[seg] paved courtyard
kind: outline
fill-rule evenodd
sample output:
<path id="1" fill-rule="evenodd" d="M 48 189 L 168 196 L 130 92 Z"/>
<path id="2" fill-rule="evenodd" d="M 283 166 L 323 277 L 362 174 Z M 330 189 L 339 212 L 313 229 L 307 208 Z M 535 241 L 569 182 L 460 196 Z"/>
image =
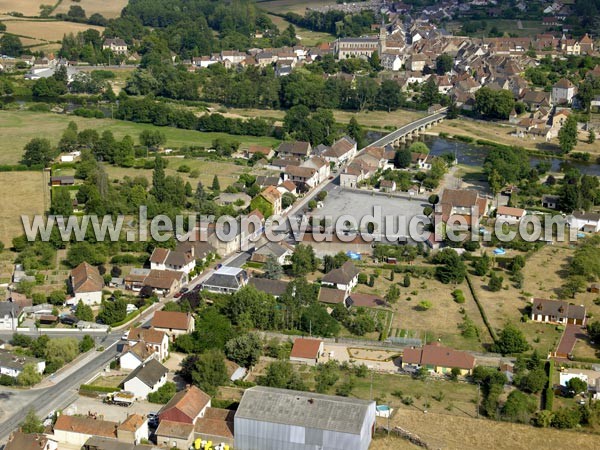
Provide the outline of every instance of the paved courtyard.
<path id="1" fill-rule="evenodd" d="M 381 228 L 377 227 L 374 230 L 391 230 L 398 235 L 407 236 L 408 223 L 414 216 L 423 214 L 423 208 L 429 204 L 421 199 L 395 196 L 382 193 L 344 189 L 336 185 L 328 194 L 323 203 L 323 207 L 313 211 L 310 215 L 328 218 L 327 223 L 335 224 L 342 215 L 350 215 L 355 219 L 359 228 L 366 231 L 366 225 L 370 217 L 381 218 Z M 405 219 L 405 226 L 398 228 L 399 219 Z M 362 228 L 360 220 L 364 220 Z M 393 222 L 388 221 L 393 217 Z M 353 227 L 341 227 L 345 229 Z"/>
<path id="2" fill-rule="evenodd" d="M 81 415 L 96 414 L 99 419 L 102 415 L 103 420 L 119 422 L 125 420 L 128 415 L 135 413 L 146 416 L 150 412 L 156 412 L 163 406 L 159 404 L 153 404 L 146 401 L 138 401 L 129 407 L 125 407 L 114 405 L 105 404 L 99 399 L 82 396 L 79 396 L 75 402 L 64 409 L 64 413 L 70 415 Z"/>

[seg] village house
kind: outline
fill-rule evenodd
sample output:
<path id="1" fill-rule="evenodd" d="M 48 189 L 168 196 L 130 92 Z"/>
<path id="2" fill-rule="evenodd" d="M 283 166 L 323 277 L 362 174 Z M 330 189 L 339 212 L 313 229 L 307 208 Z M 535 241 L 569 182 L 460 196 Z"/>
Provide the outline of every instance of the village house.
<path id="1" fill-rule="evenodd" d="M 319 293 L 318 300 L 319 302 L 332 305 L 339 304 L 343 304 L 348 307 L 349 306 L 347 303 L 348 295 L 345 290 L 340 290 L 333 288 L 321 286 Z"/>
<path id="2" fill-rule="evenodd" d="M 282 195 L 280 191 L 276 187 L 272 186 L 268 186 L 259 194 L 263 199 L 269 203 L 272 209 L 272 215 L 280 215 L 282 211 Z"/>
<path id="3" fill-rule="evenodd" d="M 117 438 L 117 429 L 119 424 L 116 422 L 102 420 L 89 417 L 64 415 L 58 417 L 53 427 L 54 437 L 59 444 L 67 444 L 79 447 L 84 446 L 89 439 L 94 436 L 115 439 Z"/>
<path id="4" fill-rule="evenodd" d="M 380 190 L 383 192 L 392 192 L 396 191 L 396 182 L 392 180 L 381 180 L 380 183 Z"/>
<path id="5" fill-rule="evenodd" d="M 137 328 L 133 327 L 128 331 L 127 339 L 129 346 L 133 346 L 140 342 L 141 342 L 152 347 L 156 353 L 159 361 L 163 361 L 169 356 L 169 340 L 167 334 L 162 331 L 156 330 L 152 328 Z"/>
<path id="6" fill-rule="evenodd" d="M 271 159 L 274 155 L 275 151 L 271 147 L 256 145 L 250 145 L 244 152 L 244 156 L 249 159 L 256 155 L 259 155 L 267 159 Z"/>
<path id="7" fill-rule="evenodd" d="M 600 213 L 584 212 L 579 211 L 575 211 L 568 219 L 570 227 L 577 230 L 592 233 L 596 233 L 600 231 Z"/>
<path id="8" fill-rule="evenodd" d="M 116 54 L 127 54 L 128 48 L 126 43 L 123 39 L 117 38 L 112 39 L 105 39 L 102 46 L 102 50 L 109 50 Z"/>
<path id="9" fill-rule="evenodd" d="M 148 421 L 146 418 L 139 414 L 131 414 L 117 427 L 117 438 L 119 442 L 137 445 L 144 441 L 148 441 L 149 436 Z M 89 441 L 85 445 L 90 446 Z M 139 450 L 135 446 L 133 450 Z"/>
<path id="10" fill-rule="evenodd" d="M 504 206 L 498 206 L 497 211 L 496 220 L 503 223 L 516 224 L 525 216 L 526 212 L 524 209 L 512 207 Z"/>
<path id="11" fill-rule="evenodd" d="M 44 360 L 32 357 L 22 355 L 18 355 L 8 350 L 0 349 L 0 375 L 5 375 L 16 378 L 21 374 L 27 365 L 33 365 L 39 374 L 41 374 L 45 371 L 46 364 Z"/>
<path id="12" fill-rule="evenodd" d="M 74 299 L 66 303 L 77 304 L 80 300 L 86 305 L 100 304 L 102 300 L 102 290 L 104 286 L 104 280 L 96 267 L 92 266 L 86 262 L 83 262 L 71 271 L 69 280 L 71 289 Z"/>
<path id="13" fill-rule="evenodd" d="M 582 305 L 574 305 L 564 301 L 535 298 L 532 299 L 531 316 L 531 320 L 536 322 L 568 324 L 585 325 L 586 319 L 586 308 Z"/>
<path id="14" fill-rule="evenodd" d="M 147 344 L 142 340 L 131 346 L 127 343 L 124 347 L 119 358 L 119 364 L 122 369 L 127 370 L 133 370 L 142 364 L 146 363 L 151 359 L 158 358 L 158 354 L 152 346 L 152 345 Z"/>
<path id="15" fill-rule="evenodd" d="M 264 278 L 251 277 L 248 284 L 254 287 L 258 291 L 266 293 L 276 298 L 279 298 L 287 292 L 288 282 L 281 280 L 275 280 Z"/>
<path id="16" fill-rule="evenodd" d="M 525 103 L 530 111 L 535 111 L 542 107 L 551 107 L 552 103 L 550 93 L 545 92 L 528 90 L 522 99 L 522 102 Z"/>
<path id="17" fill-rule="evenodd" d="M 221 293 L 234 293 L 246 285 L 248 281 L 248 277 L 247 273 L 244 269 L 233 267 L 223 266 L 215 271 L 208 280 L 202 283 L 202 288 L 210 292 Z"/>
<path id="18" fill-rule="evenodd" d="M 135 369 L 123 380 L 122 385 L 125 391 L 133 393 L 136 399 L 141 400 L 146 399 L 149 393 L 155 392 L 166 383 L 167 379 L 168 369 L 155 359 L 151 358 L 148 362 L 141 364 Z"/>
<path id="19" fill-rule="evenodd" d="M 277 153 L 279 158 L 299 158 L 304 159 L 308 158 L 312 150 L 310 142 L 298 141 L 292 142 L 282 142 L 277 149 Z"/>
<path id="20" fill-rule="evenodd" d="M 338 140 L 329 148 L 323 152 L 321 156 L 328 162 L 333 164 L 338 167 L 354 157 L 357 151 L 357 144 L 354 140 L 347 136 L 345 136 Z"/>
<path id="21" fill-rule="evenodd" d="M 50 178 L 51 184 L 51 186 L 70 186 L 74 185 L 75 180 L 74 176 L 54 176 Z"/>
<path id="22" fill-rule="evenodd" d="M 290 361 L 294 362 L 298 362 L 314 366 L 318 363 L 318 358 L 324 353 L 324 345 L 323 341 L 317 339 L 301 338 L 297 338 L 294 342 L 290 355 Z"/>
<path id="23" fill-rule="evenodd" d="M 180 335 L 192 333 L 195 328 L 195 323 L 194 318 L 191 313 L 187 313 L 175 311 L 156 311 L 153 316 L 151 326 L 155 329 L 164 332 L 173 340 Z"/>
<path id="24" fill-rule="evenodd" d="M 313 156 L 303 163 L 300 167 L 307 167 L 313 169 L 317 171 L 317 179 L 316 184 L 320 184 L 328 178 L 330 174 L 330 165 L 324 158 L 317 156 Z"/>
<path id="25" fill-rule="evenodd" d="M 295 183 L 290 180 L 286 180 L 276 187 L 282 195 L 288 193 L 295 195 L 297 194 L 297 187 Z"/>
<path id="26" fill-rule="evenodd" d="M 550 209 L 557 210 L 559 206 L 559 197 L 554 195 L 543 195 L 542 198 L 542 207 Z"/>
<path id="27" fill-rule="evenodd" d="M 575 95 L 577 91 L 575 86 L 572 82 L 565 78 L 562 78 L 552 86 L 552 103 L 556 105 L 565 104 L 570 104 Z"/>
<path id="28" fill-rule="evenodd" d="M 322 286 L 331 287 L 344 291 L 345 291 L 348 295 L 358 282 L 359 271 L 351 261 L 346 261 L 340 268 L 334 269 L 327 273 L 322 280 Z"/>
<path id="29" fill-rule="evenodd" d="M 27 434 L 20 431 L 15 431 L 10 435 L 6 444 L 3 450 L 57 450 L 58 444 L 52 437 L 37 433 L 31 434 Z"/>
<path id="30" fill-rule="evenodd" d="M 158 427 L 155 432 L 156 440 L 158 445 L 164 448 L 177 448 L 186 449 L 191 448 L 194 437 L 194 424 L 188 423 L 182 423 L 176 422 L 166 419 L 161 419 Z"/>
<path id="31" fill-rule="evenodd" d="M 289 259 L 293 253 L 293 247 L 285 241 L 278 242 L 271 242 L 270 241 L 262 245 L 252 254 L 251 261 L 265 263 L 269 256 L 274 257 L 279 264 L 283 265 L 287 264 Z"/>
<path id="32" fill-rule="evenodd" d="M 150 264 L 151 270 L 167 270 L 184 272 L 187 277 L 196 265 L 196 260 L 194 252 L 194 247 L 190 247 L 190 251 L 184 252 L 157 247 L 154 250 L 150 258 Z"/>
<path id="33" fill-rule="evenodd" d="M 293 182 L 297 185 L 305 185 L 310 188 L 312 188 L 318 185 L 319 176 L 319 172 L 315 169 L 308 167 L 304 167 L 294 166 L 290 165 L 285 168 L 284 176 L 286 180 L 289 180 Z"/>
<path id="34" fill-rule="evenodd" d="M 172 270 L 156 270 L 140 268 L 133 268 L 129 274 L 124 279 L 124 284 L 126 289 L 138 292 L 145 288 L 150 289 L 158 295 L 166 296 L 178 291 L 183 284 L 187 279 L 186 273 Z"/>
<path id="35" fill-rule="evenodd" d="M 442 375 L 449 375 L 453 368 L 459 369 L 462 376 L 469 375 L 475 366 L 475 358 L 467 352 L 459 351 L 443 346 L 438 343 L 426 345 L 420 348 L 408 348 L 404 350 L 402 357 L 402 369 L 409 372 L 416 371 L 422 367 L 426 368 L 428 371 Z"/>
<path id="36" fill-rule="evenodd" d="M 487 212 L 487 199 L 479 196 L 478 192 L 474 190 L 464 189 L 445 189 L 441 197 L 440 201 L 436 206 L 435 214 L 443 223 L 447 223 L 456 219 L 460 216 L 465 220 L 468 226 L 473 227 L 478 227 L 480 218 Z"/>
<path id="37" fill-rule="evenodd" d="M 23 311 L 21 307 L 17 304 L 11 301 L 4 301 L 0 303 L 0 330 L 7 330 L 16 331 L 17 327 L 18 327 L 23 315 Z"/>
<path id="38" fill-rule="evenodd" d="M 232 448 L 234 443 L 234 421 L 235 411 L 224 409 L 211 407 L 206 409 L 205 415 L 197 420 L 194 429 L 194 435 L 196 439 L 222 443 Z"/>
<path id="39" fill-rule="evenodd" d="M 195 386 L 192 385 L 187 387 L 183 390 L 175 394 L 170 401 L 161 408 L 158 414 L 161 423 L 164 421 L 169 421 L 181 424 L 188 424 L 192 425 L 196 423 L 197 419 L 203 417 L 205 412 L 211 405 L 211 400 L 210 396 Z"/>

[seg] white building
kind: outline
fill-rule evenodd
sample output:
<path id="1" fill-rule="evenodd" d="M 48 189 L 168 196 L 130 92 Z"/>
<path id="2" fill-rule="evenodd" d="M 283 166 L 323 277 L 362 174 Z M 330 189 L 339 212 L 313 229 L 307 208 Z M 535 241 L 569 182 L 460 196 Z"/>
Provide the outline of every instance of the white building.
<path id="1" fill-rule="evenodd" d="M 155 359 L 151 358 L 148 362 L 140 365 L 127 376 L 123 382 L 123 389 L 133 393 L 137 400 L 146 399 L 149 393 L 157 391 L 162 386 L 166 383 L 167 379 L 168 369 Z"/>
<path id="2" fill-rule="evenodd" d="M 576 230 L 595 233 L 600 231 L 600 213 L 590 213 L 574 212 L 572 216 L 570 216 L 569 221 L 569 225 Z"/>
<path id="3" fill-rule="evenodd" d="M 357 285 L 358 281 L 359 270 L 354 265 L 351 261 L 346 261 L 340 268 L 332 270 L 325 275 L 322 280 L 322 286 L 331 287 L 344 291 L 349 294 L 353 288 Z"/>
<path id="4" fill-rule="evenodd" d="M 102 300 L 102 290 L 104 286 L 104 280 L 96 267 L 92 266 L 86 262 L 82 262 L 81 264 L 71 271 L 70 278 L 70 285 L 74 298 L 68 303 L 77 304 L 80 300 L 86 305 L 100 304 Z"/>
<path id="5" fill-rule="evenodd" d="M 562 78 L 552 86 L 552 103 L 556 105 L 563 104 L 570 104 L 575 95 L 577 91 L 575 86 L 572 82 L 565 78 Z"/>
<path id="6" fill-rule="evenodd" d="M 516 224 L 526 215 L 526 211 L 524 209 L 505 206 L 499 206 L 497 210 L 496 220 L 502 223 L 512 224 Z"/>
<path id="7" fill-rule="evenodd" d="M 129 345 L 133 346 L 140 342 L 141 342 L 152 347 L 156 353 L 159 361 L 163 361 L 169 356 L 169 340 L 167 334 L 161 331 L 150 328 L 149 329 L 143 328 L 131 328 L 128 333 L 127 340 Z"/>
<path id="8" fill-rule="evenodd" d="M 22 316 L 23 312 L 17 303 L 9 302 L 9 301 L 0 302 L 0 330 L 8 330 L 15 331 L 19 325 L 20 320 Z"/>
<path id="9" fill-rule="evenodd" d="M 245 391 L 234 418 L 235 440 L 235 450 L 252 450 L 256 449 L 275 450 L 312 450 L 316 449 L 329 450 L 367 450 L 371 442 L 375 424 L 375 402 L 371 401 L 290 390 L 256 386 Z"/>
<path id="10" fill-rule="evenodd" d="M 6 375 L 15 378 L 19 376 L 27 365 L 32 364 L 36 368 L 37 372 L 41 374 L 44 372 L 46 365 L 45 361 L 40 359 L 27 356 L 18 355 L 4 349 L 0 349 L 0 375 Z"/>
<path id="11" fill-rule="evenodd" d="M 132 346 L 126 345 L 125 346 L 119 360 L 120 368 L 127 370 L 133 370 L 142 364 L 147 363 L 150 359 L 157 358 L 158 354 L 151 345 L 147 344 L 141 341 Z"/>

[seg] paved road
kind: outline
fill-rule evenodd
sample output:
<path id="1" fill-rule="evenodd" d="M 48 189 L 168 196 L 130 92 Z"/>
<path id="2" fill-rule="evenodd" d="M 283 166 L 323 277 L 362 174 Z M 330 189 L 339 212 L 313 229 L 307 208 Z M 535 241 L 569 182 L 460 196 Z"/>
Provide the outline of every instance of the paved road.
<path id="1" fill-rule="evenodd" d="M 11 390 L 19 399 L 19 406 L 11 416 L 4 419 L 0 425 L 0 441 L 5 441 L 9 435 L 24 419 L 29 409 L 34 409 L 39 417 L 44 417 L 54 410 L 64 408 L 74 400 L 77 394 L 76 389 L 80 384 L 85 383 L 117 356 L 117 343 L 119 338 L 112 336 L 107 339 L 107 349 L 103 352 L 98 352 L 98 356 L 79 368 L 52 387 L 36 390 L 23 391 Z M 4 406 L 9 403 L 3 396 L 0 400 L 0 406 Z"/>

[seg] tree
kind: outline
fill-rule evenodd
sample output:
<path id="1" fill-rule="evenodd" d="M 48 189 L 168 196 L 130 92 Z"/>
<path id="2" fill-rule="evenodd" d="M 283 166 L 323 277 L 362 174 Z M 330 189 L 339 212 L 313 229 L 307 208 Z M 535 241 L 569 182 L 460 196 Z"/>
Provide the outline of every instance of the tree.
<path id="1" fill-rule="evenodd" d="M 395 152 L 394 159 L 394 166 L 397 168 L 405 168 L 409 167 L 412 161 L 412 151 L 408 148 L 403 148 L 405 149 L 400 149 Z"/>
<path id="2" fill-rule="evenodd" d="M 407 272 L 404 276 L 403 283 L 404 287 L 408 288 L 409 286 L 410 288 L 411 280 L 409 272 L 408 274 Z"/>
<path id="3" fill-rule="evenodd" d="M 348 124 L 347 129 L 348 134 L 357 144 L 357 148 L 362 148 L 364 141 L 365 133 L 363 129 L 357 120 L 355 116 L 352 116 Z"/>
<path id="4" fill-rule="evenodd" d="M 478 259 L 474 260 L 472 264 L 474 269 L 477 276 L 482 276 L 486 275 L 490 267 L 491 262 L 490 258 L 485 251 L 482 256 Z"/>
<path id="5" fill-rule="evenodd" d="M 592 322 L 587 325 L 587 330 L 591 341 L 599 342 L 600 340 L 600 321 L 594 321 L 596 322 Z"/>
<path id="6" fill-rule="evenodd" d="M 324 337 L 331 337 L 336 336 L 340 330 L 340 324 L 328 314 L 326 309 L 319 304 L 313 304 L 308 307 L 303 309 L 300 321 L 300 329 L 305 332 Z"/>
<path id="7" fill-rule="evenodd" d="M 466 273 L 466 269 L 464 263 L 456 251 L 450 248 L 447 248 L 436 254 L 433 261 L 435 264 L 439 264 L 435 272 L 437 279 L 445 284 L 452 283 L 460 284 L 464 280 Z"/>
<path id="8" fill-rule="evenodd" d="M 71 5 L 67 13 L 67 16 L 73 18 L 85 19 L 86 15 L 85 11 L 81 6 L 77 5 Z"/>
<path id="9" fill-rule="evenodd" d="M 139 138 L 141 145 L 156 150 L 162 145 L 166 144 L 167 140 L 165 134 L 159 130 L 145 130 L 140 133 Z"/>
<path id="10" fill-rule="evenodd" d="M 431 106 L 439 101 L 440 97 L 439 90 L 436 82 L 435 77 L 430 77 L 422 86 L 420 101 L 423 104 L 427 106 Z"/>
<path id="11" fill-rule="evenodd" d="M 573 428 L 577 426 L 581 419 L 581 415 L 578 409 L 565 407 L 563 407 L 555 411 L 551 423 L 552 427 L 563 429 Z"/>
<path id="12" fill-rule="evenodd" d="M 575 147 L 577 143 L 578 134 L 577 125 L 577 121 L 574 115 L 569 115 L 567 119 L 559 131 L 558 135 L 560 148 L 563 154 L 567 154 L 572 151 Z"/>
<path id="13" fill-rule="evenodd" d="M 120 298 L 113 301 L 104 301 L 97 317 L 101 322 L 107 325 L 112 325 L 122 321 L 126 318 L 127 314 L 127 306 L 126 301 Z"/>
<path id="14" fill-rule="evenodd" d="M 387 110 L 389 112 L 397 110 L 404 102 L 404 98 L 402 92 L 398 83 L 392 80 L 383 80 L 379 89 L 376 100 L 377 109 Z"/>
<path id="15" fill-rule="evenodd" d="M 454 63 L 454 59 L 449 54 L 443 53 L 436 58 L 436 73 L 439 75 L 444 75 L 452 69 Z"/>
<path id="16" fill-rule="evenodd" d="M 51 202 L 50 213 L 54 215 L 64 216 L 65 217 L 70 216 L 73 212 L 73 201 L 71 197 L 70 192 L 67 188 L 56 187 L 52 189 L 52 197 Z"/>
<path id="17" fill-rule="evenodd" d="M 40 419 L 36 414 L 34 409 L 30 409 L 27 414 L 24 420 L 20 425 L 21 432 L 28 434 L 42 433 L 45 427 Z"/>
<path id="18" fill-rule="evenodd" d="M 298 373 L 294 371 L 294 368 L 289 361 L 274 361 L 267 366 L 265 376 L 258 378 L 258 384 L 266 386 L 285 389 L 302 390 L 306 390 L 306 386 L 302 378 Z"/>
<path id="19" fill-rule="evenodd" d="M 501 290 L 502 288 L 503 281 L 503 277 L 498 275 L 495 271 L 492 271 L 489 282 L 488 287 L 491 292 L 497 292 Z"/>
<path id="20" fill-rule="evenodd" d="M 38 383 L 42 380 L 42 375 L 38 371 L 36 365 L 32 363 L 27 363 L 24 367 L 21 373 L 17 377 L 17 383 L 22 386 L 26 386 L 29 387 L 34 385 Z"/>
<path id="21" fill-rule="evenodd" d="M 194 368 L 191 373 L 192 383 L 208 394 L 214 396 L 217 392 L 217 388 L 228 381 L 227 370 L 225 363 L 225 356 L 222 351 L 215 349 L 211 349 L 199 355 L 195 363 Z"/>
<path id="22" fill-rule="evenodd" d="M 150 403 L 161 404 L 167 404 L 176 393 L 176 384 L 172 382 L 167 382 L 156 391 L 148 394 L 148 400 Z"/>
<path id="23" fill-rule="evenodd" d="M 547 384 L 548 378 L 542 365 L 540 365 L 534 369 L 529 371 L 526 375 L 522 376 L 519 381 L 519 386 L 523 391 L 533 393 L 537 393 L 543 390 Z"/>
<path id="24" fill-rule="evenodd" d="M 56 155 L 52 148 L 50 141 L 44 138 L 34 138 L 25 145 L 24 149 L 25 151 L 23 156 L 22 163 L 30 167 L 36 165 L 41 165 L 46 168 Z"/>
<path id="25" fill-rule="evenodd" d="M 168 194 L 166 187 L 166 178 L 164 170 L 165 168 L 165 164 L 162 158 L 157 155 L 154 162 L 154 167 L 152 179 L 152 193 L 156 199 L 160 202 L 166 201 Z"/>
<path id="26" fill-rule="evenodd" d="M 519 391 L 515 390 L 510 393 L 505 404 L 503 405 L 501 413 L 503 418 L 512 422 L 529 423 L 531 416 L 536 410 L 535 400 L 531 397 Z"/>
<path id="27" fill-rule="evenodd" d="M 596 135 L 594 130 L 593 129 L 589 131 L 587 143 L 589 144 L 593 144 L 594 143 L 596 139 Z"/>
<path id="28" fill-rule="evenodd" d="M 280 279 L 283 273 L 283 270 L 277 259 L 274 255 L 269 255 L 267 258 L 263 267 L 265 277 L 269 279 L 275 280 Z"/>
<path id="29" fill-rule="evenodd" d="M 587 382 L 582 380 L 583 379 L 576 377 L 572 377 L 574 378 L 571 378 L 567 381 L 566 386 L 571 392 L 574 395 L 587 392 L 588 388 Z"/>
<path id="30" fill-rule="evenodd" d="M 79 349 L 80 353 L 85 353 L 95 347 L 94 339 L 89 335 L 85 335 L 79 343 Z"/>
<path id="31" fill-rule="evenodd" d="M 496 342 L 493 346 L 493 351 L 506 355 L 509 354 L 522 353 L 530 348 L 522 331 L 518 329 L 515 325 L 508 323 L 501 331 Z"/>
<path id="32" fill-rule="evenodd" d="M 212 191 L 216 193 L 220 192 L 221 189 L 219 180 L 217 175 L 214 175 L 211 187 Z"/>
<path id="33" fill-rule="evenodd" d="M 0 54 L 16 57 L 20 56 L 23 50 L 23 46 L 21 41 L 18 36 L 11 34 L 5 34 L 0 38 Z"/>
<path id="34" fill-rule="evenodd" d="M 387 302 L 391 304 L 395 303 L 399 298 L 400 296 L 400 291 L 397 285 L 395 284 L 391 284 L 385 296 L 386 303 Z"/>
<path id="35" fill-rule="evenodd" d="M 560 298 L 575 298 L 576 294 L 585 291 L 586 285 L 586 278 L 582 276 L 573 275 L 569 276 L 559 291 Z"/>
<path id="36" fill-rule="evenodd" d="M 262 349 L 263 347 L 261 339 L 256 333 L 248 333 L 236 337 L 228 341 L 225 346 L 225 353 L 228 358 L 233 361 L 244 367 L 249 368 L 256 364 L 262 354 Z"/>
<path id="37" fill-rule="evenodd" d="M 316 370 L 317 372 L 315 376 L 316 390 L 319 393 L 326 393 L 330 387 L 331 387 L 338 381 L 339 377 L 339 370 L 338 365 L 336 361 L 331 360 L 325 363 L 319 364 L 317 365 Z"/>
<path id="38" fill-rule="evenodd" d="M 369 59 L 369 62 L 373 71 L 378 72 L 382 70 L 383 68 L 381 64 L 381 62 L 379 54 L 376 50 L 375 53 L 374 51 Z"/>
<path id="39" fill-rule="evenodd" d="M 508 118 L 515 104 L 515 101 L 512 92 L 507 90 L 502 89 L 497 91 L 492 90 L 488 87 L 484 87 L 475 92 L 475 110 L 488 119 L 500 119 L 504 120 Z"/>
<path id="40" fill-rule="evenodd" d="M 292 266 L 292 273 L 296 276 L 302 276 L 307 274 L 313 271 L 317 268 L 317 262 L 314 250 L 310 245 L 299 244 L 297 245 L 291 258 Z"/>

